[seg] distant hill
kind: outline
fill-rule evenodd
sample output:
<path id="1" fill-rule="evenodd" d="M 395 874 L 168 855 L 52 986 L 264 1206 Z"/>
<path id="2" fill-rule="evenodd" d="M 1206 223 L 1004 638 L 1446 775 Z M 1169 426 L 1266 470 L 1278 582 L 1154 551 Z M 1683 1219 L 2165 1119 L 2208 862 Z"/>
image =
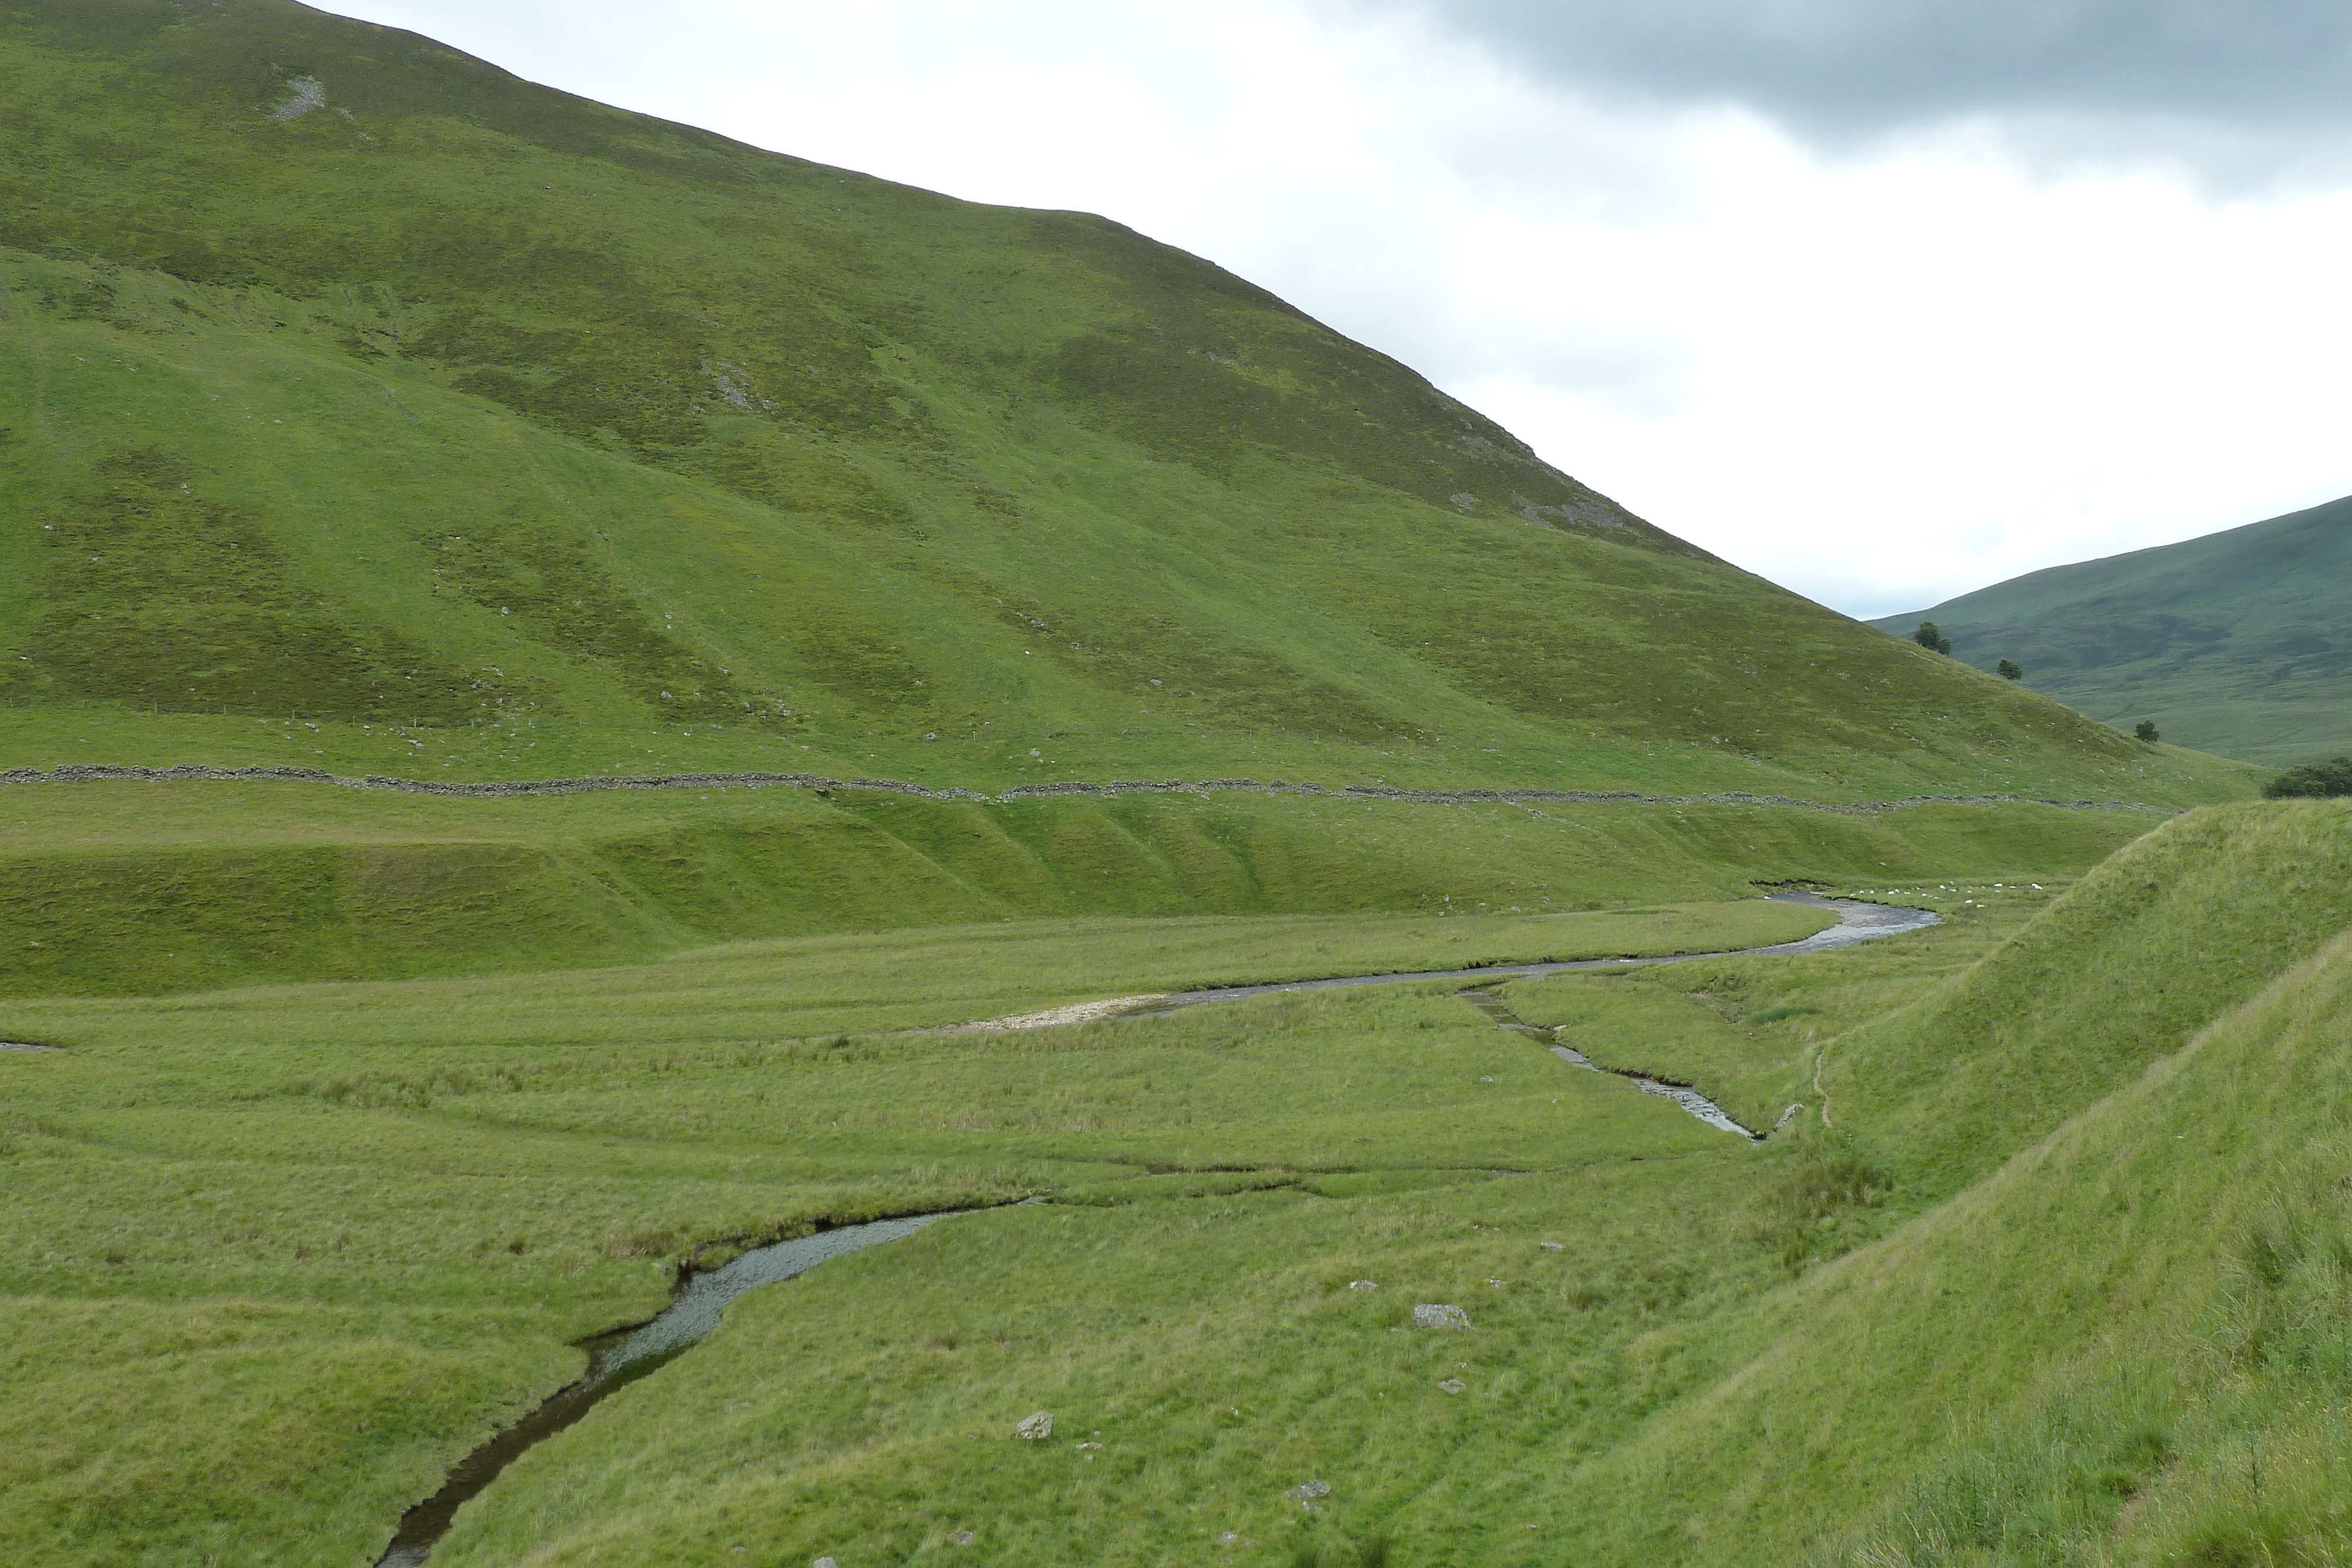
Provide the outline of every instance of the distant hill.
<path id="1" fill-rule="evenodd" d="M 537 87 L 435 42 L 272 0 L 48 0 L 0 12 L 0 762 L 274 762 L 457 778 L 786 766 L 979 786 L 1075 778 L 1238 776 L 1848 793 L 1938 791 L 2188 798 L 2245 788 L 2208 760 L 2147 749 L 2029 694 L 1880 636 L 1649 526 L 1411 371 L 1213 265 L 1093 215 L 984 207 L 751 148 Z"/>
<path id="2" fill-rule="evenodd" d="M 2352 751 L 2352 497 L 2326 505 L 2179 543 L 2034 572 L 1956 598 L 1927 610 L 1876 619 L 1872 623 L 1908 637 L 1922 619 L 1932 619 L 1953 643 L 1953 657 L 1989 672 L 2005 656 L 2024 667 L 2024 682 L 2107 724 L 2126 727 L 2151 717 L 2168 741 L 2276 767 Z"/>

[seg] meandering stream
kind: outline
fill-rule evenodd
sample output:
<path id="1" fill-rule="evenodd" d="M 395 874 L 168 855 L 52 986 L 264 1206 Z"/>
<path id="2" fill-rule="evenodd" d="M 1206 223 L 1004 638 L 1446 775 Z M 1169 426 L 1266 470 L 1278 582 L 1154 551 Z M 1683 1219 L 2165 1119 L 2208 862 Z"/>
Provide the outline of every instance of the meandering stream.
<path id="1" fill-rule="evenodd" d="M 963 1209 L 846 1226 L 753 1249 L 714 1270 L 688 1276 L 669 1307 L 649 1322 L 583 1343 L 592 1358 L 586 1374 L 465 1458 L 436 1493 L 404 1514 L 377 1568 L 418 1568 L 451 1526 L 455 1513 L 524 1451 L 576 1423 L 604 1397 L 664 1365 L 718 1326 L 726 1305 L 746 1290 L 790 1279 L 830 1259 L 897 1239 Z M 1181 1008 L 1288 991 L 1448 979 L 1490 982 L 1559 973 L 1668 964 L 1704 958 L 1795 955 L 1832 949 L 1939 923 L 1932 910 L 1888 906 L 1790 893 L 1770 897 L 1834 909 L 1840 923 L 1799 941 L 1746 949 L 1655 956 L 1495 966 L 1457 970 L 1370 975 L 1196 990 L 1153 998 L 1126 1016 L 1165 1014 Z M 1476 985 L 1464 994 L 1502 1026 L 1538 1039 L 1571 1065 L 1605 1071 L 1545 1030 L 1515 1018 L 1491 988 Z M 1694 1090 L 1624 1072 L 1645 1091 L 1671 1099 L 1701 1121 L 1753 1140 L 1761 1140 Z"/>
<path id="2" fill-rule="evenodd" d="M 1805 893 L 1789 892 L 1767 895 L 1771 901 L 1807 904 L 1836 911 L 1840 923 L 1801 940 L 1750 948 L 1636 957 L 1617 957 L 1514 965 L 1503 964 L 1442 971 L 1386 973 L 1183 991 L 1152 998 L 1150 1005 L 1137 1009 L 1136 1016 L 1155 1016 L 1183 1007 L 1286 992 L 1373 985 L 1454 979 L 1484 981 L 1540 977 L 1558 973 L 1649 966 L 1730 957 L 1800 955 L 1832 949 L 1940 924 L 1940 917 L 1931 910 L 1826 898 Z"/>
<path id="3" fill-rule="evenodd" d="M 558 1391 L 521 1420 L 501 1431 L 461 1461 L 436 1493 L 404 1514 L 378 1568 L 416 1568 L 447 1531 L 457 1509 L 489 1485 L 509 1464 L 529 1448 L 573 1425 L 606 1396 L 659 1368 L 718 1326 L 726 1305 L 747 1290 L 792 1278 L 832 1258 L 900 1239 L 960 1210 L 847 1226 L 752 1249 L 715 1270 L 688 1276 L 670 1306 L 648 1323 L 599 1336 L 584 1343 L 592 1357 L 583 1377 Z"/>

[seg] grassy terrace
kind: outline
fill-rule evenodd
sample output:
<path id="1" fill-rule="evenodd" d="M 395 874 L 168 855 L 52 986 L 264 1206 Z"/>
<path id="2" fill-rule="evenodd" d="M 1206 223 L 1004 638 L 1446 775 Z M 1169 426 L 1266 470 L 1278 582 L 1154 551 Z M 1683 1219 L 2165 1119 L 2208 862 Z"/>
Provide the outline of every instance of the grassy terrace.
<path id="1" fill-rule="evenodd" d="M 493 973 L 645 962 L 732 940 L 1016 920 L 1194 915 L 1409 915 L 1452 919 L 1749 896 L 1759 883 L 1825 878 L 1864 886 L 1931 867 L 1990 882 L 2024 867 L 2085 867 L 2165 817 L 2162 812 L 1927 805 L 1872 815 L 1733 805 L 1430 805 L 1235 795 L 944 803 L 848 792 L 829 799 L 782 789 L 455 801 L 301 785 L 183 783 L 0 786 L 0 870 L 13 896 L 0 902 L 0 995 L 160 992 L 265 981 Z"/>

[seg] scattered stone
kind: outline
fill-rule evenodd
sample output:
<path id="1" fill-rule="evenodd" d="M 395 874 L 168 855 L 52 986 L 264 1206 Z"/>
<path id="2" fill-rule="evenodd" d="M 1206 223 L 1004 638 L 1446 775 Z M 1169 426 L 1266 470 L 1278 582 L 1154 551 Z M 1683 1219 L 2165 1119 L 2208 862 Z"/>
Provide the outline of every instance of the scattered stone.
<path id="1" fill-rule="evenodd" d="M 1545 1240 L 1538 1243 L 1539 1249 L 1549 1252 L 1559 1252 L 1564 1250 L 1563 1244 L 1556 1241 Z"/>
<path id="2" fill-rule="evenodd" d="M 1803 1102 L 1790 1104 L 1783 1113 L 1774 1125 L 1773 1131 L 1777 1133 L 1786 1128 L 1790 1122 L 1805 1109 Z"/>
<path id="3" fill-rule="evenodd" d="M 1490 1075 L 1481 1075 L 1477 1082 L 1484 1083 L 1491 1083 L 1496 1081 Z"/>
<path id="4" fill-rule="evenodd" d="M 976 1538 L 974 1531 L 967 1529 L 950 1532 L 946 1538 L 949 1542 L 959 1546 L 971 1544 Z"/>
<path id="5" fill-rule="evenodd" d="M 1444 1392 L 1449 1395 L 1459 1395 L 1466 1391 L 1467 1384 L 1458 1378 L 1449 1378 L 1440 1382 L 1437 1386 Z"/>
<path id="6" fill-rule="evenodd" d="M 1370 1291 L 1378 1288 L 1376 1282 L 1369 1280 L 1357 1280 L 1350 1281 L 1348 1287 L 1350 1291 Z"/>
<path id="7" fill-rule="evenodd" d="M 811 1568 L 840 1568 L 835 1559 L 830 1555 L 824 1555 L 814 1560 Z"/>
<path id="8" fill-rule="evenodd" d="M 1487 1281 L 1490 1287 L 1502 1288 L 1507 1285 L 1507 1281 L 1501 1279 L 1490 1277 Z"/>
<path id="9" fill-rule="evenodd" d="M 1305 1504 L 1329 1495 L 1331 1489 L 1328 1483 L 1319 1479 L 1309 1479 L 1287 1490 L 1284 1496 Z"/>
<path id="10" fill-rule="evenodd" d="M 1022 1420 L 1015 1427 L 1014 1435 L 1018 1439 L 1036 1441 L 1051 1438 L 1053 1429 L 1053 1417 L 1050 1412 L 1039 1411 Z"/>
<path id="11" fill-rule="evenodd" d="M 1076 1445 L 1077 1449 L 1084 1451 L 1100 1451 L 1104 1446 L 1100 1442 L 1086 1441 Z"/>
<path id="12" fill-rule="evenodd" d="M 1421 1303 L 1413 1308 L 1412 1322 L 1415 1328 L 1454 1330 L 1468 1330 L 1470 1322 L 1465 1311 L 1458 1305 Z"/>
<path id="13" fill-rule="evenodd" d="M 1229 1531 L 1220 1533 L 1216 1539 L 1218 1544 L 1224 1546 L 1230 1546 L 1238 1542 L 1241 1539 L 1237 1532 Z"/>

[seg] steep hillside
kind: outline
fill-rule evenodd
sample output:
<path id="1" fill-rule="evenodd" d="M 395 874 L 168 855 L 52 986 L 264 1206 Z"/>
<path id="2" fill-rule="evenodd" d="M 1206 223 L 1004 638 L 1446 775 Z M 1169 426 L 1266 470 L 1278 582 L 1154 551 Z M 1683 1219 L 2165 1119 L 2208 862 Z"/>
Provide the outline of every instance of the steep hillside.
<path id="1" fill-rule="evenodd" d="M 1879 793 L 1935 789 L 2188 800 L 2244 791 L 2210 760 L 2141 747 L 2049 702 L 1886 639 L 1678 542 L 1542 463 L 1505 430 L 1246 282 L 1095 216 L 982 207 L 751 149 L 537 88 L 425 40 L 271 1 L 52 0 L 0 15 L 0 762 L 283 762 L 456 778 L 792 765 L 991 787 L 1024 779 L 1214 774 Z"/>
<path id="2" fill-rule="evenodd" d="M 2280 767 L 2352 749 L 2352 497 L 2323 506 L 2180 543 L 2035 572 L 1955 598 L 1928 610 L 1877 619 L 1872 623 L 1908 637 L 1922 619 L 1933 619 L 1952 642 L 1954 657 L 1990 673 L 2005 657 L 2024 667 L 2024 682 L 2105 723 L 2124 727 L 2151 717 L 2170 742 Z"/>
<path id="3" fill-rule="evenodd" d="M 1578 1544 L 1575 1560 L 1927 1564 L 2057 1563 L 2333 1563 L 2352 1549 L 2347 1414 L 2352 1385 L 2352 941 L 2333 881 L 2352 841 L 2352 811 L 2316 804 L 2190 820 L 2120 855 L 1936 1002 L 1877 1028 L 1829 1074 L 1835 1121 L 1904 1181 L 1948 1201 L 1728 1323 L 1693 1358 L 1717 1370 L 1633 1442 L 1584 1468 L 1568 1484 L 1611 1504 Z M 2084 1002 L 2083 977 L 2140 1026 L 2103 1030 Z"/>

